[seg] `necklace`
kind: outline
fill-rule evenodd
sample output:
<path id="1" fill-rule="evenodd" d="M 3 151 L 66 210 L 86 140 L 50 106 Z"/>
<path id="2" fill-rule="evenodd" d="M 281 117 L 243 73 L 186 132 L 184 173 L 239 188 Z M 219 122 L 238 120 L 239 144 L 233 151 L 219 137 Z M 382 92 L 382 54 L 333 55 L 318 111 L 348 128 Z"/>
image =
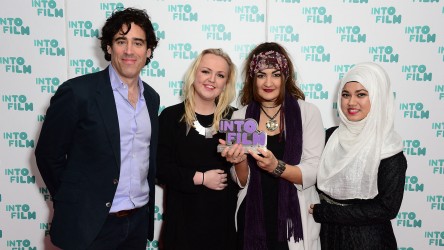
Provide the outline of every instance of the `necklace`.
<path id="1" fill-rule="evenodd" d="M 209 127 L 203 127 L 198 120 L 196 116 L 193 124 L 194 126 L 194 127 L 199 134 L 205 136 L 205 138 L 213 138 L 213 136 L 215 133 L 214 129 L 211 124 Z"/>
<path id="2" fill-rule="evenodd" d="M 267 114 L 265 110 L 264 110 L 262 106 L 261 105 L 261 109 L 264 113 L 269 119 L 266 123 L 265 125 L 267 130 L 270 131 L 275 131 L 278 127 L 278 122 L 274 119 L 280 111 L 281 110 L 281 106 L 278 110 L 272 117 Z"/>

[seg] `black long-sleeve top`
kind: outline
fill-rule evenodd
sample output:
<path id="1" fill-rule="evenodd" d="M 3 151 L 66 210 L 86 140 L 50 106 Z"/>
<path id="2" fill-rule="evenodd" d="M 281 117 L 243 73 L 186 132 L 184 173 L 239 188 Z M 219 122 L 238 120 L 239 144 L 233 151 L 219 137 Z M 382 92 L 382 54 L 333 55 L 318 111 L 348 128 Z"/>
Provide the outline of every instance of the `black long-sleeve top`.
<path id="1" fill-rule="evenodd" d="M 347 200 L 334 200 L 327 196 L 327 198 L 333 200 L 333 202 L 328 202 L 324 200 L 319 204 L 315 205 L 313 215 L 316 222 L 322 223 L 321 228 L 321 245 L 322 249 L 339 249 L 343 250 L 350 249 L 397 249 L 397 245 L 390 220 L 395 218 L 400 208 L 403 197 L 407 162 L 402 151 L 388 158 L 381 160 L 378 171 L 378 194 L 375 198 L 366 200 L 359 199 Z M 336 127 L 327 130 L 327 139 L 329 137 Z"/>

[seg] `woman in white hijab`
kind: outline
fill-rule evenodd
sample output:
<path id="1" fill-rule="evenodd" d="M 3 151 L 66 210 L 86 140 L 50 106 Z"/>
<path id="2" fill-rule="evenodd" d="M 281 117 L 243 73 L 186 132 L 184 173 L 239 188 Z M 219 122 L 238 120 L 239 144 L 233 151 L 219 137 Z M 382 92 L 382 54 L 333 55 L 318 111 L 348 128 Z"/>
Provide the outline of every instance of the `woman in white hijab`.
<path id="1" fill-rule="evenodd" d="M 322 249 L 397 249 L 397 245 L 390 220 L 396 217 L 402 202 L 407 164 L 403 151 L 402 139 L 394 130 L 394 95 L 391 89 L 389 77 L 382 67 L 374 63 L 361 63 L 355 65 L 342 79 L 338 95 L 338 109 L 340 120 L 339 126 L 327 130 L 327 142 L 322 155 L 317 177 L 317 184 L 321 198 L 321 204 L 312 204 L 310 211 L 313 215 L 316 222 L 322 223 L 321 228 L 321 243 Z"/>

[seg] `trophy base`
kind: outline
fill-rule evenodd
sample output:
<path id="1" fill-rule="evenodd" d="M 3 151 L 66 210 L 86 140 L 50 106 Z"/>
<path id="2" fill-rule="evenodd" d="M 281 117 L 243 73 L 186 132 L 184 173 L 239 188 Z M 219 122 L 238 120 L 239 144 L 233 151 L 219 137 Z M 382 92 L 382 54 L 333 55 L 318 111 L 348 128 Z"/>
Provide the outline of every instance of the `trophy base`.
<path id="1" fill-rule="evenodd" d="M 255 153 L 257 154 L 261 154 L 258 150 L 258 148 L 262 148 L 262 149 L 266 150 L 268 149 L 264 146 L 248 146 L 244 145 L 243 147 L 244 149 L 244 153 L 247 154 L 248 154 L 248 150 L 250 150 Z M 217 147 L 217 151 L 218 153 L 222 152 L 225 148 L 229 147 L 232 145 L 227 145 L 219 144 Z"/>

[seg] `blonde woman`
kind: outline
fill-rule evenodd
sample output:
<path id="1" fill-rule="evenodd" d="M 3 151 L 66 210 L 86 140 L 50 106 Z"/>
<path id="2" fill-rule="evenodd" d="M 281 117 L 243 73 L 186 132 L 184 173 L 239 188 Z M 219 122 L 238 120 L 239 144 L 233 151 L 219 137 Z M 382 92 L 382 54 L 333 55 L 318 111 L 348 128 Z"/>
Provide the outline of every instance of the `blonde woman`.
<path id="1" fill-rule="evenodd" d="M 158 180 L 165 185 L 166 200 L 164 218 L 164 231 L 162 235 L 165 249 L 233 249 L 235 241 L 234 215 L 236 198 L 235 184 L 227 178 L 230 166 L 217 151 L 218 139 L 225 137 L 217 132 L 219 121 L 224 118 L 229 119 L 234 110 L 229 104 L 234 100 L 235 91 L 236 68 L 229 56 L 220 49 L 205 49 L 193 63 L 187 72 L 184 85 L 184 102 L 167 108 L 162 112 L 159 118 L 160 131 L 159 138 L 158 165 Z"/>

